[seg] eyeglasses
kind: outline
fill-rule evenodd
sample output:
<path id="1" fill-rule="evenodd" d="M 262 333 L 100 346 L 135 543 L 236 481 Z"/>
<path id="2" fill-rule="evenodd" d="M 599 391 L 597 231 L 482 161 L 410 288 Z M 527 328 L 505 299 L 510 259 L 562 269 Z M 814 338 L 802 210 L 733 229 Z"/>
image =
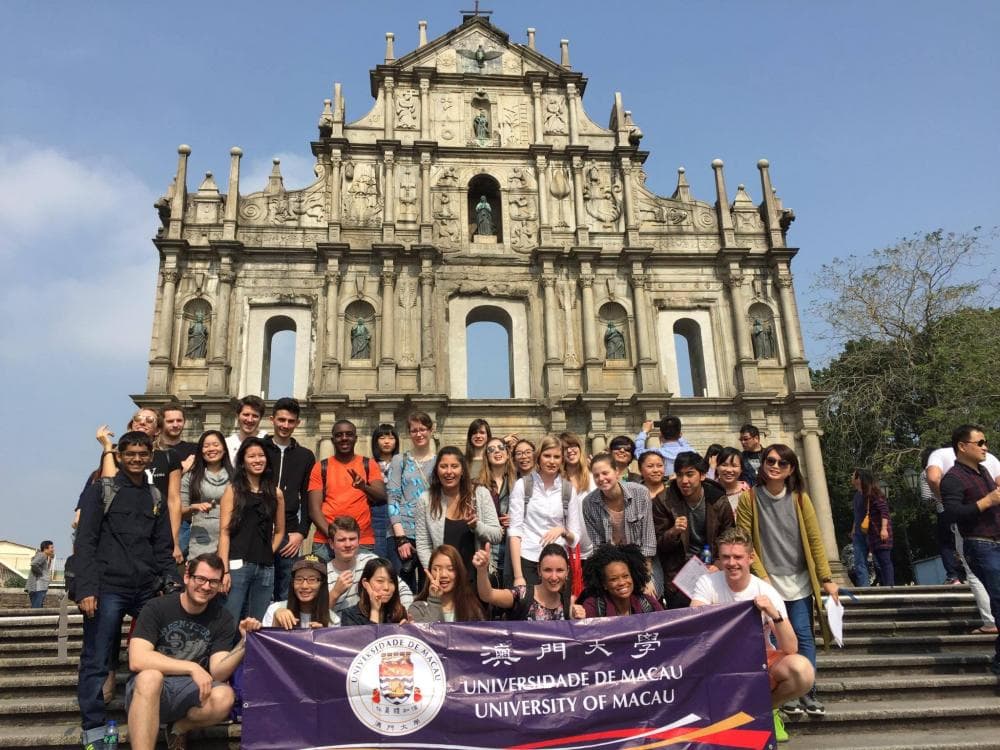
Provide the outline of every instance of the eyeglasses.
<path id="1" fill-rule="evenodd" d="M 973 444 L 981 448 L 987 447 L 988 443 L 987 439 L 981 439 L 977 441 L 958 441 L 966 444 Z"/>
<path id="2" fill-rule="evenodd" d="M 207 586 L 210 588 L 215 589 L 219 588 L 222 582 L 222 578 L 208 578 L 198 575 L 192 575 L 191 579 L 197 587 Z"/>
<path id="3" fill-rule="evenodd" d="M 788 460 L 771 457 L 767 457 L 763 462 L 768 466 L 776 466 L 782 469 L 790 468 L 791 464 Z"/>
<path id="4" fill-rule="evenodd" d="M 313 576 L 297 576 L 293 578 L 293 583 L 305 583 L 318 584 L 322 582 L 322 578 Z"/>
<path id="5" fill-rule="evenodd" d="M 569 445 L 564 448 L 564 452 L 578 452 L 580 451 L 580 447 L 575 445 Z"/>
<path id="6" fill-rule="evenodd" d="M 757 437 L 750 435 L 742 435 L 738 438 L 740 442 L 749 442 L 754 440 L 758 438 Z"/>
<path id="7" fill-rule="evenodd" d="M 506 446 L 493 446 L 486 448 L 485 452 L 489 455 L 492 455 L 500 453 L 506 453 L 507 451 Z"/>
<path id="8" fill-rule="evenodd" d="M 527 450 L 521 450 L 523 451 L 518 451 L 513 454 L 515 458 L 530 458 L 534 456 L 533 451 Z"/>
<path id="9" fill-rule="evenodd" d="M 411 427 L 409 430 L 409 434 L 413 435 L 416 434 L 424 434 L 429 433 L 430 429 L 422 426 L 420 427 Z"/>

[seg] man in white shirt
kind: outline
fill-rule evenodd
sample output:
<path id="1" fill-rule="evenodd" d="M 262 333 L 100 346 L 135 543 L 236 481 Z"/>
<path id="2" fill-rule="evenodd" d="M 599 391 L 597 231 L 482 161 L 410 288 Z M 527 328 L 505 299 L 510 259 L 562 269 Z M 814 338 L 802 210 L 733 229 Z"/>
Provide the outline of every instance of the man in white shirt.
<path id="1" fill-rule="evenodd" d="M 972 632 L 976 634 L 997 634 L 997 625 L 992 615 L 987 591 L 981 581 L 977 578 L 968 565 L 963 554 L 963 540 L 955 524 L 951 525 L 956 541 L 956 554 L 966 572 L 966 581 L 972 591 L 983 624 Z M 956 454 L 953 447 L 948 446 L 933 451 L 928 458 L 926 472 L 927 482 L 937 501 L 941 502 L 940 484 L 943 477 L 956 464 Z M 981 464 L 995 481 L 1000 482 L 1000 459 L 988 452 Z"/>
<path id="2" fill-rule="evenodd" d="M 237 403 L 237 431 L 225 439 L 230 460 L 234 465 L 238 450 L 245 439 L 252 436 L 264 437 L 265 433 L 258 429 L 265 410 L 265 404 L 261 398 L 248 394 Z"/>
<path id="3" fill-rule="evenodd" d="M 741 528 L 729 528 L 718 539 L 718 572 L 702 576 L 696 584 L 691 603 L 692 607 L 748 601 L 752 601 L 762 614 L 772 705 L 775 709 L 788 701 L 797 699 L 809 691 L 814 681 L 814 671 L 808 659 L 797 653 L 798 645 L 794 630 L 788 620 L 784 600 L 771 585 L 750 573 L 750 566 L 754 555 L 751 537 Z M 772 634 L 777 647 L 772 644 Z"/>

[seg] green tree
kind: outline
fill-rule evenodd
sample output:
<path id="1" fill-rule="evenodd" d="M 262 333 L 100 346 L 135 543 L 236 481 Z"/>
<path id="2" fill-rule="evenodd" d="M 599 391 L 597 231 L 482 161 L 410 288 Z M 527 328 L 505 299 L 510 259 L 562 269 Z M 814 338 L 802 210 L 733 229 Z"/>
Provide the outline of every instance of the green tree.
<path id="1" fill-rule="evenodd" d="M 997 340 L 1000 329 L 1000 311 L 987 306 L 992 291 L 981 268 L 995 268 L 995 232 L 984 237 L 978 228 L 964 234 L 949 234 L 939 230 L 925 235 L 908 237 L 863 259 L 855 256 L 826 265 L 816 286 L 813 310 L 828 324 L 828 336 L 841 349 L 826 367 L 813 372 L 815 387 L 831 393 L 819 410 L 823 433 L 824 458 L 832 491 L 835 525 L 846 536 L 851 524 L 849 480 L 854 467 L 870 467 L 890 491 L 898 541 L 916 557 L 936 554 L 928 513 L 905 480 L 920 471 L 920 449 L 943 445 L 955 424 L 972 421 L 1000 427 L 1000 411 Z"/>

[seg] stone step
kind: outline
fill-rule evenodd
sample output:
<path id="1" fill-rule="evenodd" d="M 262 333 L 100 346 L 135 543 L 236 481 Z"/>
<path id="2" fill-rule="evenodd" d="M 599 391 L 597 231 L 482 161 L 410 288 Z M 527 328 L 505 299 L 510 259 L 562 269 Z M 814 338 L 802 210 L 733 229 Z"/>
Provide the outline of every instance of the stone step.
<path id="1" fill-rule="evenodd" d="M 969 604 L 953 604 L 941 606 L 932 606 L 924 604 L 917 606 L 887 606 L 845 607 L 845 620 L 849 622 L 855 619 L 935 619 L 945 617 L 978 618 L 979 614 L 975 604 L 970 602 Z"/>
<path id="2" fill-rule="evenodd" d="M 0 658 L 0 674 L 18 673 L 25 670 L 30 670 L 34 673 L 77 671 L 79 660 L 79 655 L 70 655 L 65 659 L 61 659 L 57 656 L 45 656 L 41 657 L 27 656 L 16 656 Z"/>
<path id="3" fill-rule="evenodd" d="M 777 746 L 781 750 L 899 750 L 1000 750 L 1000 736 L 995 726 L 968 728 L 957 726 L 947 727 L 902 729 L 888 733 L 869 731 L 849 731 L 827 735 L 804 734 L 797 731 L 796 725 L 788 723 L 790 741 Z"/>
<path id="4" fill-rule="evenodd" d="M 898 699 L 913 696 L 917 698 L 943 695 L 973 697 L 985 697 L 1000 696 L 1000 678 L 985 670 L 981 673 L 969 674 L 923 675 L 918 679 L 908 676 L 898 677 L 894 669 L 891 673 L 874 674 L 860 677 L 840 676 L 831 676 L 820 671 L 815 684 L 825 703 L 849 701 L 877 702 L 887 698 Z"/>
<path id="5" fill-rule="evenodd" d="M 3 644 L 2 653 L 4 657 L 41 657 L 52 656 L 57 653 L 59 644 L 55 638 L 49 641 L 41 642 L 8 642 Z M 68 652 L 78 654 L 81 648 L 81 641 L 69 640 L 68 645 Z"/>
<path id="6" fill-rule="evenodd" d="M 1000 697 L 959 697 L 945 696 L 929 698 L 917 697 L 900 698 L 887 694 L 884 700 L 861 700 L 827 703 L 825 716 L 792 718 L 785 722 L 791 735 L 832 735 L 840 738 L 847 732 L 877 731 L 882 739 L 890 739 L 892 733 L 899 730 L 912 730 L 916 725 L 922 729 L 949 730 L 960 738 L 966 728 L 992 728 L 996 733 L 997 717 L 1000 713 Z M 812 747 L 807 743 L 801 747 Z"/>
<path id="7" fill-rule="evenodd" d="M 880 606 L 897 606 L 902 607 L 911 606 L 962 605 L 971 603 L 975 601 L 971 591 L 967 586 L 956 586 L 937 591 L 928 591 L 921 587 L 903 587 L 902 591 L 897 592 L 881 589 L 872 589 L 870 593 L 863 590 L 852 598 L 846 595 L 840 598 L 846 609 Z"/>
<path id="8" fill-rule="evenodd" d="M 0 728 L 5 727 L 30 726 L 43 722 L 57 722 L 79 721 L 79 706 L 75 694 L 71 696 L 57 696 L 0 698 Z M 125 718 L 122 691 L 109 705 L 107 718 L 123 723 Z"/>
<path id="9" fill-rule="evenodd" d="M 997 635 L 946 634 L 928 635 L 897 635 L 892 637 L 872 636 L 853 636 L 845 634 L 845 649 L 853 653 L 876 653 L 893 654 L 941 652 L 956 653 L 985 653 L 992 652 Z M 817 636 L 818 649 L 823 647 L 823 639 Z M 831 646 L 831 651 L 837 650 L 837 646 Z"/>
<path id="10" fill-rule="evenodd" d="M 818 672 L 820 677 L 840 678 L 873 675 L 896 675 L 907 674 L 916 675 L 979 674 L 987 673 L 992 657 L 988 652 L 963 654 L 938 653 L 916 654 L 860 654 L 849 650 L 845 651 L 837 650 L 833 653 L 822 652 L 818 654 Z"/>
<path id="11" fill-rule="evenodd" d="M 78 674 L 76 668 L 70 669 L 66 668 L 64 672 L 58 673 L 25 673 L 10 675 L 0 675 L 0 699 L 22 697 L 27 698 L 31 697 L 48 698 L 56 696 L 75 698 L 77 694 Z M 119 695 L 124 695 L 124 687 L 129 677 L 129 672 L 119 672 L 116 677 Z"/>
<path id="12" fill-rule="evenodd" d="M 981 625 L 981 619 L 976 618 L 900 619 L 845 619 L 844 631 L 845 639 L 861 634 L 879 634 L 885 637 L 893 637 L 898 634 L 910 635 L 925 632 L 929 634 L 972 634 L 973 630 Z M 816 630 L 817 634 L 821 631 L 817 626 Z"/>
<path id="13" fill-rule="evenodd" d="M 57 748 L 80 747 L 80 728 L 78 719 L 74 721 L 56 721 L 32 726 L 0 727 L 0 748 L 32 748 L 36 750 L 53 750 Z M 189 747 L 201 750 L 239 750 L 239 741 L 241 728 L 239 724 L 224 724 L 189 734 Z M 120 726 L 120 746 L 129 746 L 127 725 Z M 157 748 L 165 748 L 161 734 Z"/>

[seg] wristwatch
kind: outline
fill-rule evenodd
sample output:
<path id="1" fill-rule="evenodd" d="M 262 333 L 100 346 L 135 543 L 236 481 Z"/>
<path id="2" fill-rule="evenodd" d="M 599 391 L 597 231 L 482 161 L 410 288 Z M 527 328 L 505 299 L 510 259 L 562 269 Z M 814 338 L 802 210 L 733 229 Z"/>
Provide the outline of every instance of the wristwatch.
<path id="1" fill-rule="evenodd" d="M 779 613 L 777 617 L 773 618 L 772 619 L 772 623 L 778 623 L 782 622 L 786 619 Z"/>

